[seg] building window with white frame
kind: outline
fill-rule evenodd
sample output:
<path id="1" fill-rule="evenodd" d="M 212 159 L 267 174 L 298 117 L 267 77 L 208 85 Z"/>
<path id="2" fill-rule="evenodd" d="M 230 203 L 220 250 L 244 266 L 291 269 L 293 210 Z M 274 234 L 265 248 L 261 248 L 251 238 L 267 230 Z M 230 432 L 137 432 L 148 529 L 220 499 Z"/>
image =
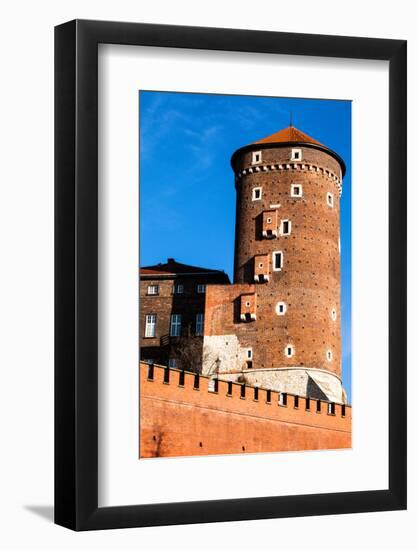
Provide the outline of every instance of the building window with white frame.
<path id="1" fill-rule="evenodd" d="M 176 294 L 183 294 L 184 292 L 184 285 L 182 284 L 175 284 L 173 288 L 173 293 Z"/>
<path id="2" fill-rule="evenodd" d="M 154 338 L 156 334 L 156 321 L 157 317 L 156 314 L 147 314 L 145 317 L 145 338 Z"/>
<path id="3" fill-rule="evenodd" d="M 287 220 L 281 220 L 280 233 L 280 234 L 284 236 L 286 235 L 290 235 L 291 231 L 291 221 Z"/>
<path id="4" fill-rule="evenodd" d="M 180 314 L 172 314 L 171 316 L 170 329 L 170 336 L 174 337 L 178 337 L 181 336 L 182 315 Z"/>
<path id="5" fill-rule="evenodd" d="M 284 352 L 285 352 L 286 357 L 290 358 L 294 356 L 295 354 L 294 346 L 292 344 L 288 344 L 285 348 Z"/>
<path id="6" fill-rule="evenodd" d="M 281 301 L 276 304 L 276 313 L 278 316 L 282 316 L 286 314 L 287 308 L 286 303 L 282 301 Z"/>
<path id="7" fill-rule="evenodd" d="M 197 287 L 197 293 L 198 293 L 202 294 L 205 293 L 206 289 L 206 285 L 204 284 L 198 284 Z"/>
<path id="8" fill-rule="evenodd" d="M 333 194 L 329 192 L 327 194 L 327 204 L 329 207 L 333 207 L 334 205 L 334 201 Z"/>
<path id="9" fill-rule="evenodd" d="M 195 334 L 198 336 L 202 336 L 204 333 L 204 315 L 203 313 L 199 313 L 197 314 L 196 315 L 196 325 Z"/>
<path id="10" fill-rule="evenodd" d="M 260 187 L 256 187 L 252 189 L 252 201 L 261 200 L 262 196 L 262 188 Z"/>
<path id="11" fill-rule="evenodd" d="M 291 160 L 296 161 L 298 161 L 302 160 L 302 150 L 300 149 L 292 149 L 291 154 Z"/>
<path id="12" fill-rule="evenodd" d="M 262 162 L 262 152 L 260 151 L 255 151 L 253 152 L 252 153 L 252 164 L 258 164 Z"/>
<path id="13" fill-rule="evenodd" d="M 147 290 L 147 295 L 158 295 L 159 293 L 159 285 L 148 285 Z"/>
<path id="14" fill-rule="evenodd" d="M 283 252 L 281 251 L 276 251 L 272 253 L 272 260 L 273 270 L 276 271 L 281 271 L 283 266 Z"/>
<path id="15" fill-rule="evenodd" d="M 291 197 L 295 198 L 299 198 L 303 196 L 302 184 L 291 184 Z"/>

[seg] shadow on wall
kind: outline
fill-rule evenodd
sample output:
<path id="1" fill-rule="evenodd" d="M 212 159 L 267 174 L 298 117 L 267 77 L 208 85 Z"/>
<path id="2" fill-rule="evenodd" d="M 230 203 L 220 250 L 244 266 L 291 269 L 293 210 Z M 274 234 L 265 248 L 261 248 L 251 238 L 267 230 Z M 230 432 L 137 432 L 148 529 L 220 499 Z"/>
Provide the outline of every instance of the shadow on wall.
<path id="1" fill-rule="evenodd" d="M 313 379 L 309 376 L 308 375 L 307 390 L 307 396 L 314 399 L 327 401 L 329 399 L 328 398 Z"/>

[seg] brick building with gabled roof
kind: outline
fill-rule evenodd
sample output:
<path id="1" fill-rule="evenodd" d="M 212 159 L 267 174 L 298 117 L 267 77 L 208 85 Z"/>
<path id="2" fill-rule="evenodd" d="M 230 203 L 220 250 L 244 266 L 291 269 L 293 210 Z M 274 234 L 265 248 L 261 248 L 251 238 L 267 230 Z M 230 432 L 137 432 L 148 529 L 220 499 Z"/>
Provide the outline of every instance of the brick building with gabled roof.
<path id="1" fill-rule="evenodd" d="M 194 370 L 193 366 L 184 364 L 186 359 L 201 366 L 201 360 L 205 312 L 205 294 L 207 286 L 214 284 L 219 285 L 230 284 L 229 277 L 223 271 L 188 265 L 169 258 L 166 263 L 140 267 L 140 350 L 141 360 L 174 367 L 181 367 L 187 370 Z"/>

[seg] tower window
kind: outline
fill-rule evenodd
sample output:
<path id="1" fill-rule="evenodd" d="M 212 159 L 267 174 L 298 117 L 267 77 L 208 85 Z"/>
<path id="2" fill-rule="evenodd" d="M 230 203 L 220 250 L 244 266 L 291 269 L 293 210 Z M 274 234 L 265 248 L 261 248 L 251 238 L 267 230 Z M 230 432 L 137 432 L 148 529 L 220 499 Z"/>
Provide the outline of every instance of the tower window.
<path id="1" fill-rule="evenodd" d="M 252 164 L 258 164 L 262 162 L 262 152 L 260 151 L 255 151 L 257 152 L 252 152 Z"/>
<path id="2" fill-rule="evenodd" d="M 274 271 L 279 271 L 282 269 L 283 265 L 283 255 L 282 251 L 275 251 L 277 252 L 273 252 L 273 267 Z"/>
<path id="3" fill-rule="evenodd" d="M 253 353 L 252 348 L 248 348 L 246 351 L 247 360 L 248 359 L 252 359 L 253 355 Z"/>
<path id="4" fill-rule="evenodd" d="M 149 314 L 145 316 L 145 338 L 154 338 L 156 333 L 156 314 Z"/>
<path id="5" fill-rule="evenodd" d="M 331 350 L 327 350 L 326 355 L 327 361 L 332 361 L 333 355 Z"/>
<path id="6" fill-rule="evenodd" d="M 291 356 L 292 358 L 295 354 L 295 351 L 293 345 L 289 344 L 285 347 L 285 355 L 290 358 Z"/>
<path id="7" fill-rule="evenodd" d="M 289 235 L 291 232 L 291 222 L 288 220 L 281 220 L 281 226 L 280 231 L 281 235 Z"/>
<path id="8" fill-rule="evenodd" d="M 303 196 L 302 186 L 299 184 L 291 184 L 291 197 L 298 198 Z"/>
<path id="9" fill-rule="evenodd" d="M 262 188 L 260 187 L 256 187 L 252 189 L 252 201 L 259 200 L 261 200 L 262 196 Z"/>
<path id="10" fill-rule="evenodd" d="M 300 149 L 292 149 L 291 154 L 291 160 L 302 160 L 302 150 Z"/>
<path id="11" fill-rule="evenodd" d="M 337 317 L 337 313 L 335 308 L 334 307 L 331 311 L 331 317 L 333 321 L 336 321 Z"/>
<path id="12" fill-rule="evenodd" d="M 182 315 L 180 314 L 172 314 L 171 316 L 170 329 L 170 336 L 174 337 L 178 337 L 181 336 L 181 331 Z"/>
<path id="13" fill-rule="evenodd" d="M 333 194 L 329 192 L 327 194 L 327 202 L 328 206 L 333 207 L 334 203 L 333 196 Z"/>
<path id="14" fill-rule="evenodd" d="M 147 288 L 147 294 L 150 295 L 158 295 L 159 293 L 159 285 L 149 285 Z"/>
<path id="15" fill-rule="evenodd" d="M 204 333 L 204 315 L 203 313 L 199 313 L 197 314 L 196 315 L 196 327 L 195 334 L 198 336 L 202 336 Z"/>
<path id="16" fill-rule="evenodd" d="M 287 308 L 286 303 L 284 302 L 278 302 L 276 306 L 276 314 L 280 316 L 285 315 Z"/>
<path id="17" fill-rule="evenodd" d="M 197 287 L 197 293 L 205 293 L 206 287 L 206 285 L 204 284 L 198 284 Z"/>
<path id="18" fill-rule="evenodd" d="M 335 403 L 331 403 L 333 402 L 329 403 L 328 404 L 328 414 L 333 415 L 335 414 Z"/>

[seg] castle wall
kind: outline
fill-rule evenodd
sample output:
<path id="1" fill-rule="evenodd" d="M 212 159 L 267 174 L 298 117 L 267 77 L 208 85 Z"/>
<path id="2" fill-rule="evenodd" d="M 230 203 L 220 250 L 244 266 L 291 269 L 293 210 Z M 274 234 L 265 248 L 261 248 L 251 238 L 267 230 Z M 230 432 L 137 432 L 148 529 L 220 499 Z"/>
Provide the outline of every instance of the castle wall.
<path id="1" fill-rule="evenodd" d="M 140 458 L 204 455 L 325 449 L 351 448 L 351 410 L 349 406 L 334 404 L 334 413 L 328 414 L 328 403 L 320 402 L 321 411 L 317 412 L 317 400 L 298 397 L 298 408 L 295 395 L 288 395 L 286 406 L 279 405 L 277 392 L 269 392 L 258 388 L 258 397 L 255 401 L 255 388 L 245 387 L 245 394 L 242 398 L 242 384 L 232 384 L 232 389 L 227 382 L 219 381 L 217 391 L 213 391 L 213 380 L 203 376 L 198 377 L 198 390 L 195 375 L 184 372 L 182 381 L 180 371 L 154 366 L 153 371 L 153 380 L 148 379 L 148 366 L 142 363 L 140 367 Z M 308 402 L 310 409 L 305 410 Z"/>

